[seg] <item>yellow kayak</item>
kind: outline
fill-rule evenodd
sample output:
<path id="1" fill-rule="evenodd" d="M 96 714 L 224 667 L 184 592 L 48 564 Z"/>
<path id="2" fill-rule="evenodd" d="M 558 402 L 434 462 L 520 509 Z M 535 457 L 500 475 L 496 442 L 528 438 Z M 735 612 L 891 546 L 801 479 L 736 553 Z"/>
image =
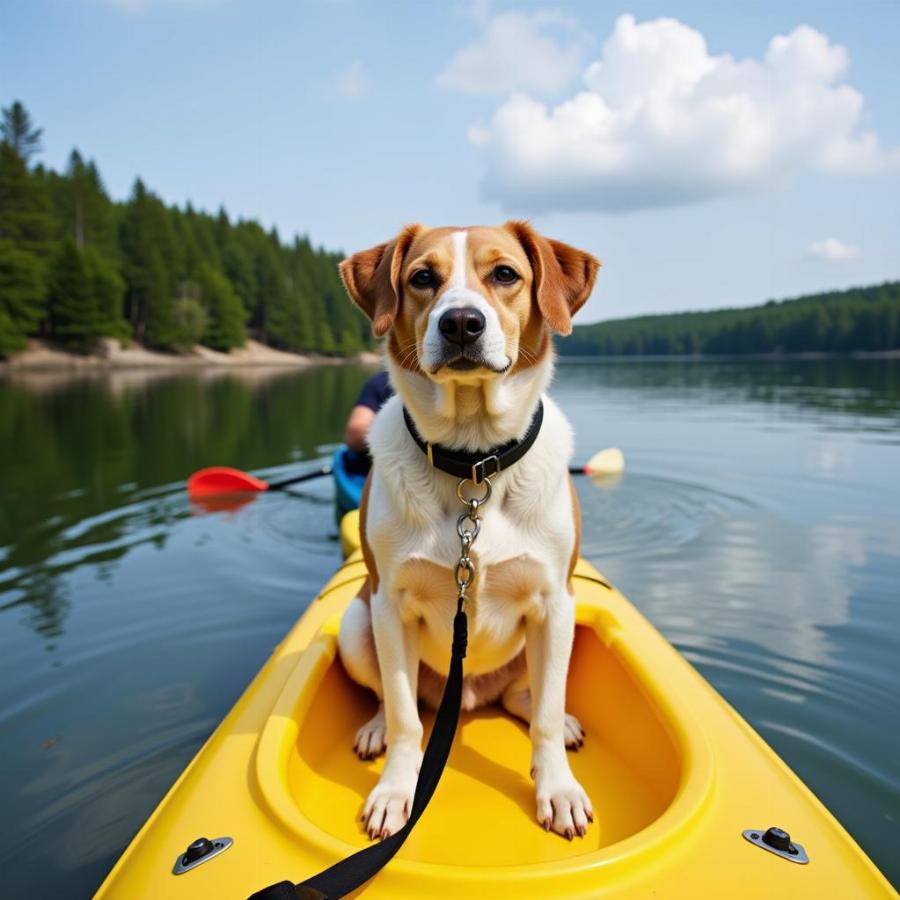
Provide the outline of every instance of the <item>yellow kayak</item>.
<path id="1" fill-rule="evenodd" d="M 569 679 L 567 708 L 578 716 L 587 733 L 585 746 L 572 756 L 573 770 L 594 802 L 595 822 L 584 839 L 569 842 L 543 830 L 535 820 L 528 729 L 495 707 L 463 714 L 448 765 L 429 807 L 396 858 L 357 895 L 375 898 L 705 898 L 847 898 L 898 897 L 896 892 L 837 821 L 749 726 L 598 571 L 582 559 L 574 573 L 578 626 Z M 349 680 L 336 657 L 340 615 L 365 578 L 355 512 L 341 524 L 347 558 L 156 809 L 110 873 L 96 896 L 105 900 L 208 898 L 242 900 L 266 885 L 283 880 L 301 881 L 368 843 L 359 820 L 363 802 L 376 781 L 384 760 L 362 763 L 352 750 L 356 729 L 375 712 L 374 698 Z M 213 851 L 192 866 L 184 850 L 200 836 L 213 841 Z"/>

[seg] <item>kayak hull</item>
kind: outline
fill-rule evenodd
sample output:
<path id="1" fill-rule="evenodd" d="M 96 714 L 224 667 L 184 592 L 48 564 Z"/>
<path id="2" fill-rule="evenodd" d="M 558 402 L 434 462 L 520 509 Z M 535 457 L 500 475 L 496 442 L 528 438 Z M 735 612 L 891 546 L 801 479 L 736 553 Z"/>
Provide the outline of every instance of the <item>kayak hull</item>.
<path id="1" fill-rule="evenodd" d="M 396 859 L 361 891 L 365 897 L 677 897 L 897 897 L 895 892 L 851 838 L 763 741 L 595 568 L 581 560 L 574 575 L 578 621 L 566 707 L 580 718 L 587 735 L 585 747 L 571 756 L 574 771 L 592 798 L 596 820 L 584 839 L 568 842 L 541 829 L 535 820 L 527 728 L 495 707 L 463 715 L 446 771 L 429 808 Z M 286 879 L 300 881 L 368 843 L 359 820 L 363 802 L 377 780 L 384 761 L 359 762 L 352 750 L 354 732 L 375 710 L 375 698 L 349 680 L 336 657 L 340 615 L 360 587 L 366 571 L 357 549 L 313 602 L 127 849 L 96 896 L 105 900 L 145 898 L 245 897 L 267 884 Z M 749 843 L 741 832 L 774 825 L 787 829 L 809 854 L 809 865 L 796 865 Z M 182 876 L 170 874 L 178 853 L 199 836 L 234 838 L 233 847 Z M 358 538 L 352 515 L 342 523 L 342 541 L 352 550 Z"/>

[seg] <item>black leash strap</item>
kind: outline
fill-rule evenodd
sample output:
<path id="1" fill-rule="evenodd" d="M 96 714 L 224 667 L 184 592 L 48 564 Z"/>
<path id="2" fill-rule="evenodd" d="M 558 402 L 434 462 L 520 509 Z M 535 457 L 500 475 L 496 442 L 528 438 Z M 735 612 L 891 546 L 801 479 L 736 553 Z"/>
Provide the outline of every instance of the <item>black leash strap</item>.
<path id="1" fill-rule="evenodd" d="M 463 681 L 463 660 L 466 654 L 467 640 L 467 617 L 460 598 L 453 625 L 453 641 L 450 667 L 444 692 L 423 757 L 409 819 L 402 829 L 381 841 L 370 845 L 337 863 L 320 873 L 296 885 L 289 881 L 278 882 L 253 894 L 247 900 L 337 900 L 364 884 L 382 869 L 400 849 L 426 808 L 438 784 L 447 761 L 459 720 Z"/>

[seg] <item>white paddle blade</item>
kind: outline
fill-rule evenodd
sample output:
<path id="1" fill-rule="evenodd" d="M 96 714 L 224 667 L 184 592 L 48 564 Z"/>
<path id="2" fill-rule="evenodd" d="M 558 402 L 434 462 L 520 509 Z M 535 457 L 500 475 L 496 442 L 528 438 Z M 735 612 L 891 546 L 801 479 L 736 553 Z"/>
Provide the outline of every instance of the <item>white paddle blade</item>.
<path id="1" fill-rule="evenodd" d="M 621 474 L 625 466 L 625 460 L 622 451 L 618 448 L 607 448 L 596 453 L 588 462 L 585 467 L 585 473 L 590 476 L 608 476 Z"/>

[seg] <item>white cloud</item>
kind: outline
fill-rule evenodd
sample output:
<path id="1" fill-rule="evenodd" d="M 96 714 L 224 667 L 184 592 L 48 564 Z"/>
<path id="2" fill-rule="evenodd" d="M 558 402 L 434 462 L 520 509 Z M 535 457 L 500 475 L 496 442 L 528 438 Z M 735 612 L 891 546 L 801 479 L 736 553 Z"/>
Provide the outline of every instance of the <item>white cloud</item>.
<path id="1" fill-rule="evenodd" d="M 831 262 L 843 262 L 858 259 L 861 255 L 861 249 L 857 246 L 848 244 L 832 237 L 813 242 L 808 249 L 809 255 L 815 258 Z"/>
<path id="2" fill-rule="evenodd" d="M 763 57 L 739 60 L 727 55 L 710 55 L 703 34 L 669 17 L 638 24 L 632 15 L 621 15 L 602 49 L 601 57 L 583 71 L 586 89 L 552 108 L 522 92 L 512 94 L 497 110 L 490 122 L 469 128 L 469 139 L 484 151 L 488 172 L 482 189 L 485 197 L 515 210 L 586 209 L 617 211 L 692 203 L 765 183 L 804 170 L 851 174 L 876 172 L 900 162 L 900 151 L 884 151 L 875 133 L 859 131 L 864 96 L 842 80 L 849 61 L 847 50 L 805 24 L 786 35 L 773 36 Z"/>
<path id="3" fill-rule="evenodd" d="M 475 41 L 456 53 L 437 80 L 442 87 L 467 93 L 505 93 L 517 89 L 528 89 L 543 94 L 555 94 L 574 78 L 580 70 L 585 41 L 571 20 L 555 12 L 520 13 L 508 12 L 486 17 L 486 7 L 480 6 L 471 14 L 483 20 L 484 31 Z M 551 32 L 559 32 L 559 38 Z"/>
<path id="4" fill-rule="evenodd" d="M 357 60 L 353 62 L 340 73 L 337 80 L 337 89 L 340 95 L 348 100 L 354 101 L 362 99 L 370 93 L 371 83 L 364 70 L 362 62 Z"/>

